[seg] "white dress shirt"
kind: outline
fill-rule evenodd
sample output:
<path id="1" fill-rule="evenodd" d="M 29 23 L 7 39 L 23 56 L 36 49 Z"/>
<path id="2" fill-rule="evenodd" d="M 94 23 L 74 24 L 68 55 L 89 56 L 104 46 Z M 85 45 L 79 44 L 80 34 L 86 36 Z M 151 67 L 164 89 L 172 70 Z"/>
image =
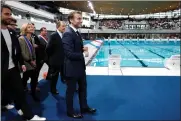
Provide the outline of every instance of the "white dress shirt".
<path id="1" fill-rule="evenodd" d="M 69 26 L 76 32 L 78 32 L 78 30 L 70 24 Z"/>
<path id="2" fill-rule="evenodd" d="M 58 33 L 62 40 L 63 35 L 58 29 L 57 31 Z"/>

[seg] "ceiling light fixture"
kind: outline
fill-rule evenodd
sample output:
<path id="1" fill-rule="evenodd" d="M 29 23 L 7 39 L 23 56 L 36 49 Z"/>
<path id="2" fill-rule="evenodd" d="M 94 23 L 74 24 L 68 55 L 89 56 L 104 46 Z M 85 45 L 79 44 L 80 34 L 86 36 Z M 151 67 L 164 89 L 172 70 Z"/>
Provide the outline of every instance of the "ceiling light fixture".
<path id="1" fill-rule="evenodd" d="M 95 10 L 94 9 L 93 5 L 89 0 L 88 3 L 89 8 L 90 7 L 94 14 L 96 14 Z"/>

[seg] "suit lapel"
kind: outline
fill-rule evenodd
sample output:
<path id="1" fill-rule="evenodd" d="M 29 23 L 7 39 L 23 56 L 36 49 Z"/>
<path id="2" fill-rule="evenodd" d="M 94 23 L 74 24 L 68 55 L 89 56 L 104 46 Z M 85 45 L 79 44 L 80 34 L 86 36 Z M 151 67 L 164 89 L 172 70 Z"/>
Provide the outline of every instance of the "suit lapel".
<path id="1" fill-rule="evenodd" d="M 56 30 L 56 34 L 54 35 L 56 35 L 56 39 L 61 41 L 62 39 L 57 31 Z"/>
<path id="2" fill-rule="evenodd" d="M 69 25 L 69 29 L 73 32 L 75 37 L 76 37 L 76 41 L 78 38 L 78 40 L 81 44 L 82 46 L 83 44 L 81 35 L 77 35 L 77 34 Z"/>
<path id="3" fill-rule="evenodd" d="M 12 51 L 12 55 L 13 57 L 16 53 L 16 47 L 15 49 L 16 43 L 14 39 L 15 39 L 15 36 L 13 36 L 13 33 L 10 29 L 9 32 L 11 39 L 12 44 L 12 48 L 11 53 Z"/>
<path id="4" fill-rule="evenodd" d="M 74 32 L 74 35 L 76 38 L 79 37 L 75 31 L 69 26 L 69 28 L 72 32 L 73 34 Z"/>

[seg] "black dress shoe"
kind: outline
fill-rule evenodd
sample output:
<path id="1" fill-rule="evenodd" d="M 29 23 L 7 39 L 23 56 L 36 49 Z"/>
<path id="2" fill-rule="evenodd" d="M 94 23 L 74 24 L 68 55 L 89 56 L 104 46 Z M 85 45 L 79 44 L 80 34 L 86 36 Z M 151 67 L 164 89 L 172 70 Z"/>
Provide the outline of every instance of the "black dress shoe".
<path id="1" fill-rule="evenodd" d="M 79 119 L 84 117 L 80 114 L 73 114 L 67 113 L 67 116 L 72 118 L 76 118 Z"/>
<path id="2" fill-rule="evenodd" d="M 59 92 L 57 91 L 51 91 L 51 93 L 55 95 L 59 94 Z"/>
<path id="3" fill-rule="evenodd" d="M 96 112 L 96 109 L 92 108 L 83 108 L 85 109 L 81 109 L 81 113 L 91 113 L 92 114 Z"/>

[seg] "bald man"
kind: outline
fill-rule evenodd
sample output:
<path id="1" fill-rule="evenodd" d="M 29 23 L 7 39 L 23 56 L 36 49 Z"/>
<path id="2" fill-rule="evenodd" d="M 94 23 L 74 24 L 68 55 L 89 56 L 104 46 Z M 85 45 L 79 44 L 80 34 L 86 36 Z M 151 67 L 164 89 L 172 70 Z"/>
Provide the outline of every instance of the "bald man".
<path id="1" fill-rule="evenodd" d="M 61 81 L 63 78 L 63 69 L 64 57 L 63 46 L 62 42 L 63 32 L 65 31 L 66 25 L 63 21 L 58 21 L 57 23 L 56 21 L 56 26 L 57 30 L 53 33 L 51 34 L 46 48 L 46 52 L 48 57 L 49 69 L 47 79 L 50 80 L 51 84 L 50 86 L 51 90 L 51 93 L 54 94 L 59 94 L 59 93 L 56 88 L 57 81 L 58 79 L 59 73 L 61 73 Z"/>

